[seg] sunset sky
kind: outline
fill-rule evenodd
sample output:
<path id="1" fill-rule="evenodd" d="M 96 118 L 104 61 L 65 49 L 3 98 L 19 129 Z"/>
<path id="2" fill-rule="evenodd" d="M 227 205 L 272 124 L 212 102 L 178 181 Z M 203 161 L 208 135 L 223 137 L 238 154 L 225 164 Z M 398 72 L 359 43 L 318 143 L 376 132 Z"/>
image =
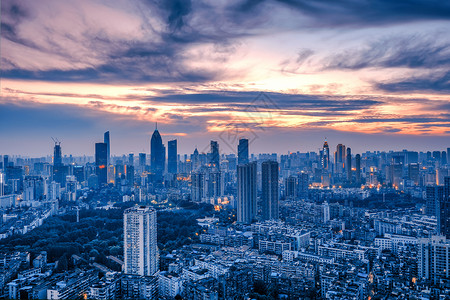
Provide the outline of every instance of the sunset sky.
<path id="1" fill-rule="evenodd" d="M 150 137 L 156 122 L 166 145 L 168 140 L 178 138 L 179 153 L 192 153 L 196 145 L 200 151 L 206 150 L 210 140 L 218 140 L 223 153 L 234 151 L 237 136 L 245 136 L 252 140 L 250 152 L 313 151 L 319 149 L 326 137 L 332 150 L 339 142 L 351 147 L 354 153 L 370 150 L 444 150 L 450 146 L 450 2 L 439 0 L 342 0 L 278 0 L 211 0 L 201 1 L 161 0 L 157 1 L 123 0 L 63 0 L 1 0 L 1 88 L 0 111 L 0 154 L 47 155 L 52 153 L 52 136 L 62 141 L 63 154 L 93 154 L 95 142 L 102 141 L 104 131 L 111 131 L 111 154 L 149 152 Z"/>

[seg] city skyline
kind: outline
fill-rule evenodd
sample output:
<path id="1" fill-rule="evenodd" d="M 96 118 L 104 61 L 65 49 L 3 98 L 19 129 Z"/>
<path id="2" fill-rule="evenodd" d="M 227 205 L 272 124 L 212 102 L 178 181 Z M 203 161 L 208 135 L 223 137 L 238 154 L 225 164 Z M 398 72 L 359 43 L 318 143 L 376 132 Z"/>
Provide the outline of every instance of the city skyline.
<path id="1" fill-rule="evenodd" d="M 2 152 L 41 155 L 48 152 L 49 145 L 37 143 L 54 135 L 59 138 L 73 154 L 92 153 L 91 144 L 98 139 L 94 132 L 112 131 L 112 154 L 145 151 L 155 121 L 165 130 L 163 139 L 180 139 L 179 151 L 187 153 L 206 139 L 216 140 L 221 133 L 238 128 L 245 131 L 249 140 L 254 135 L 259 136 L 252 144 L 256 151 L 284 152 L 299 149 L 303 151 L 317 149 L 326 136 L 333 144 L 351 145 L 354 152 L 361 152 L 364 147 L 382 150 L 421 147 L 425 150 L 446 148 L 445 141 L 450 137 L 448 68 L 450 39 L 448 35 L 450 4 L 434 1 L 415 1 L 396 5 L 385 0 L 375 5 L 350 1 L 338 4 L 326 0 L 304 5 L 299 1 L 233 1 L 229 2 L 169 1 L 164 5 L 149 1 L 123 2 L 66 1 L 61 3 L 50 0 L 37 3 L 2 0 L 1 50 L 2 58 L 0 116 L 1 128 Z"/>
<path id="2" fill-rule="evenodd" d="M 325 300 L 384 299 L 450 299 L 450 1 L 428 0 L 96 0 L 1 0 L 0 11 L 0 299 L 47 299 L 240 300 L 321 299 Z"/>

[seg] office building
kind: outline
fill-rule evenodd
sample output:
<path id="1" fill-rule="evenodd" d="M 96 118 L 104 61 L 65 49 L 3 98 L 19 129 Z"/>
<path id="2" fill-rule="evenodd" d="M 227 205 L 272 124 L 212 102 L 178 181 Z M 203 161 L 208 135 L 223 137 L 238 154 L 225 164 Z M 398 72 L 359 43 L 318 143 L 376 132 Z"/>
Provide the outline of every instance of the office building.
<path id="1" fill-rule="evenodd" d="M 298 194 L 299 198 L 304 200 L 308 198 L 309 179 L 309 175 L 306 173 L 300 173 L 298 176 Z"/>
<path id="2" fill-rule="evenodd" d="M 128 157 L 128 161 L 127 165 L 132 166 L 134 166 L 134 155 L 133 153 L 129 153 Z"/>
<path id="3" fill-rule="evenodd" d="M 178 155 L 177 150 L 177 141 L 176 139 L 174 140 L 168 141 L 168 173 L 175 174 L 177 174 L 178 171 L 177 166 L 177 160 Z"/>
<path id="4" fill-rule="evenodd" d="M 247 164 L 249 161 L 249 143 L 248 139 L 245 139 L 243 138 L 239 140 L 238 149 L 238 164 Z"/>
<path id="5" fill-rule="evenodd" d="M 141 172 L 145 170 L 146 162 L 147 156 L 146 158 L 146 153 L 139 153 L 139 166 L 141 170 Z"/>
<path id="6" fill-rule="evenodd" d="M 278 180 L 278 162 L 274 161 L 266 161 L 262 163 L 262 182 L 261 180 L 262 188 L 262 220 L 279 219 L 279 203 Z"/>
<path id="7" fill-rule="evenodd" d="M 211 141 L 210 144 L 210 163 L 211 167 L 219 169 L 220 167 L 220 161 L 219 146 L 217 141 Z"/>
<path id="8" fill-rule="evenodd" d="M 437 216 L 437 211 L 439 204 L 442 200 L 444 196 L 444 187 L 442 186 L 427 186 L 426 189 L 426 204 L 425 213 L 428 215 L 433 216 Z"/>
<path id="9" fill-rule="evenodd" d="M 295 199 L 297 198 L 298 190 L 298 179 L 297 177 L 292 175 L 285 179 L 285 195 L 287 199 Z"/>
<path id="10" fill-rule="evenodd" d="M 336 148 L 335 157 L 335 173 L 337 174 L 341 174 L 344 172 L 345 168 L 345 164 L 346 148 L 343 144 L 338 144 Z"/>
<path id="11" fill-rule="evenodd" d="M 211 171 L 213 172 L 209 172 L 208 176 L 207 189 L 207 197 L 216 199 L 217 198 L 223 196 L 223 182 L 222 173 L 218 171 Z"/>
<path id="12" fill-rule="evenodd" d="M 165 148 L 162 142 L 162 139 L 160 134 L 157 128 L 156 128 L 151 138 L 151 171 L 155 176 L 157 181 L 161 181 L 165 168 Z"/>
<path id="13" fill-rule="evenodd" d="M 107 144 L 105 143 L 96 143 L 95 146 L 95 158 L 96 174 L 98 177 L 98 183 L 101 187 L 101 185 L 106 185 L 107 183 Z"/>
<path id="14" fill-rule="evenodd" d="M 321 166 L 323 170 L 329 170 L 330 166 L 330 153 L 329 146 L 327 142 L 327 140 L 325 140 L 321 153 Z"/>
<path id="15" fill-rule="evenodd" d="M 55 141 L 54 149 L 53 162 L 53 180 L 63 185 L 65 184 L 65 177 L 66 175 L 64 166 L 62 162 L 62 155 L 61 146 L 60 142 Z"/>
<path id="16" fill-rule="evenodd" d="M 437 217 L 438 233 L 445 236 L 450 240 L 450 176 L 446 176 L 444 179 L 443 196 L 438 204 L 437 211 Z"/>
<path id="17" fill-rule="evenodd" d="M 352 160 L 351 149 L 349 146 L 347 149 L 346 160 L 345 167 L 347 174 L 347 181 L 350 183 L 352 180 Z"/>
<path id="18" fill-rule="evenodd" d="M 153 208 L 145 206 L 135 206 L 124 211 L 124 247 L 125 273 L 133 275 L 150 276 L 154 275 L 158 270 L 157 228 L 156 212 Z"/>
<path id="19" fill-rule="evenodd" d="M 67 201 L 76 201 L 77 199 L 77 184 L 76 177 L 73 175 L 69 175 L 67 176 L 66 176 L 65 195 Z"/>
<path id="20" fill-rule="evenodd" d="M 107 165 L 109 165 L 111 164 L 110 157 L 111 157 L 110 154 L 110 132 L 108 131 L 107 130 L 104 134 L 104 142 L 107 146 L 106 145 L 107 150 L 106 148 L 107 154 Z"/>
<path id="21" fill-rule="evenodd" d="M 237 170 L 238 193 L 237 210 L 237 221 L 241 223 L 250 224 L 256 216 L 257 208 L 257 162 L 252 162 L 244 165 L 238 165 Z"/>
<path id="22" fill-rule="evenodd" d="M 361 184 L 361 156 L 360 154 L 356 154 L 355 157 L 355 167 L 356 171 L 355 172 L 355 176 L 356 184 Z"/>
<path id="23" fill-rule="evenodd" d="M 197 202 L 201 202 L 202 200 L 206 195 L 206 193 L 205 174 L 200 172 L 195 172 L 191 174 L 191 197 L 192 201 Z"/>
<path id="24" fill-rule="evenodd" d="M 418 163 L 412 163 L 408 165 L 408 179 L 412 181 L 414 184 L 415 185 L 419 185 L 420 181 L 420 174 L 419 169 L 420 167 Z"/>

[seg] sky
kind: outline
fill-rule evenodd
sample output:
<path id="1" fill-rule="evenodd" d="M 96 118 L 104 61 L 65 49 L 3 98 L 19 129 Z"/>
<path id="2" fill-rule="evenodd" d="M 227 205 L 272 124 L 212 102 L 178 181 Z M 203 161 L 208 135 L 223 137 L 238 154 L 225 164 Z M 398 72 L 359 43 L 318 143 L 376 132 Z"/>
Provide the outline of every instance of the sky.
<path id="1" fill-rule="evenodd" d="M 61 141 L 63 154 L 93 155 L 95 142 L 103 141 L 103 131 L 111 131 L 111 154 L 149 152 L 151 135 L 157 123 L 164 142 L 177 138 L 179 153 L 192 153 L 196 146 L 200 152 L 208 152 L 209 140 L 217 140 L 223 153 L 235 152 L 238 139 L 244 136 L 250 140 L 250 152 L 269 152 L 318 151 L 326 138 L 332 149 L 340 143 L 352 148 L 354 153 L 377 150 L 445 150 L 450 144 L 450 2 L 439 0 L 314 0 L 156 0 L 39 0 L 2 0 L 1 5 L 1 43 L 0 154 L 39 156 L 52 154 L 53 136 Z"/>

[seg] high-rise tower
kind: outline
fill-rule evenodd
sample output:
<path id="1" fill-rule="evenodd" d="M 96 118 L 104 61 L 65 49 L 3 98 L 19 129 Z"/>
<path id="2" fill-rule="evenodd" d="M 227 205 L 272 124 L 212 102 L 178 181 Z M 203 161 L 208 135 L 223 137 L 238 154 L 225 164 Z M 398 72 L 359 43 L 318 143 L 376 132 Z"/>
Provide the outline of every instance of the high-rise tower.
<path id="1" fill-rule="evenodd" d="M 237 210 L 237 221 L 241 223 L 250 224 L 256 215 L 257 209 L 257 203 L 256 199 L 257 195 L 257 162 L 253 162 L 243 165 L 238 165 L 237 170 L 238 193 Z"/>
<path id="2" fill-rule="evenodd" d="M 145 206 L 135 206 L 124 211 L 124 251 L 125 273 L 128 274 L 146 276 L 153 276 L 158 270 L 158 260 L 157 237 L 157 219 L 156 212 L 153 208 Z"/>
<path id="3" fill-rule="evenodd" d="M 168 173 L 175 174 L 177 173 L 177 141 L 176 139 L 174 140 L 168 141 Z"/>
<path id="4" fill-rule="evenodd" d="M 337 174 L 341 174 L 344 172 L 345 166 L 346 147 L 342 144 L 338 144 L 336 148 L 335 157 L 335 171 Z"/>
<path id="5" fill-rule="evenodd" d="M 438 206 L 438 212 L 437 210 L 438 216 L 437 215 L 438 222 L 438 231 L 441 235 L 445 235 L 449 240 L 450 238 L 450 176 L 446 176 L 444 179 L 443 193 L 443 197 Z"/>
<path id="6" fill-rule="evenodd" d="M 165 148 L 162 142 L 162 138 L 156 126 L 154 133 L 151 138 L 151 169 L 152 173 L 154 173 L 158 179 L 158 180 L 162 180 L 162 176 L 164 172 L 165 168 Z"/>
<path id="7" fill-rule="evenodd" d="M 219 169 L 220 167 L 220 161 L 219 146 L 217 141 L 211 141 L 210 144 L 211 149 L 210 156 L 211 154 L 210 161 L 211 167 Z"/>
<path id="8" fill-rule="evenodd" d="M 328 170 L 330 166 L 330 159 L 329 154 L 330 156 L 329 146 L 327 142 L 327 140 L 325 140 L 322 150 L 321 165 L 323 170 Z"/>
<path id="9" fill-rule="evenodd" d="M 356 171 L 355 175 L 356 183 L 359 184 L 361 183 L 361 156 L 360 154 L 356 154 L 355 159 L 355 165 Z"/>
<path id="10" fill-rule="evenodd" d="M 249 162 L 249 150 L 248 139 L 245 139 L 243 138 L 239 140 L 238 149 L 238 164 L 245 164 Z"/>
<path id="11" fill-rule="evenodd" d="M 98 182 L 100 186 L 103 184 L 107 184 L 107 144 L 105 143 L 96 143 L 95 146 L 95 156 L 96 174 L 98 177 Z"/>
<path id="12" fill-rule="evenodd" d="M 279 203 L 278 180 L 278 162 L 274 161 L 266 161 L 262 163 L 262 216 L 263 220 L 278 219 L 279 217 Z"/>
<path id="13" fill-rule="evenodd" d="M 350 183 L 352 179 L 352 158 L 351 149 L 349 146 L 347 149 L 346 160 L 345 167 L 347 174 L 347 181 Z"/>
<path id="14" fill-rule="evenodd" d="M 65 184 L 65 178 L 66 174 L 64 166 L 62 162 L 62 158 L 61 143 L 57 140 L 56 139 L 54 147 L 53 166 L 53 180 L 61 184 Z"/>
<path id="15" fill-rule="evenodd" d="M 110 132 L 108 131 L 107 130 L 104 134 L 104 142 L 107 146 L 107 165 L 109 166 L 111 164 L 110 157 Z"/>

